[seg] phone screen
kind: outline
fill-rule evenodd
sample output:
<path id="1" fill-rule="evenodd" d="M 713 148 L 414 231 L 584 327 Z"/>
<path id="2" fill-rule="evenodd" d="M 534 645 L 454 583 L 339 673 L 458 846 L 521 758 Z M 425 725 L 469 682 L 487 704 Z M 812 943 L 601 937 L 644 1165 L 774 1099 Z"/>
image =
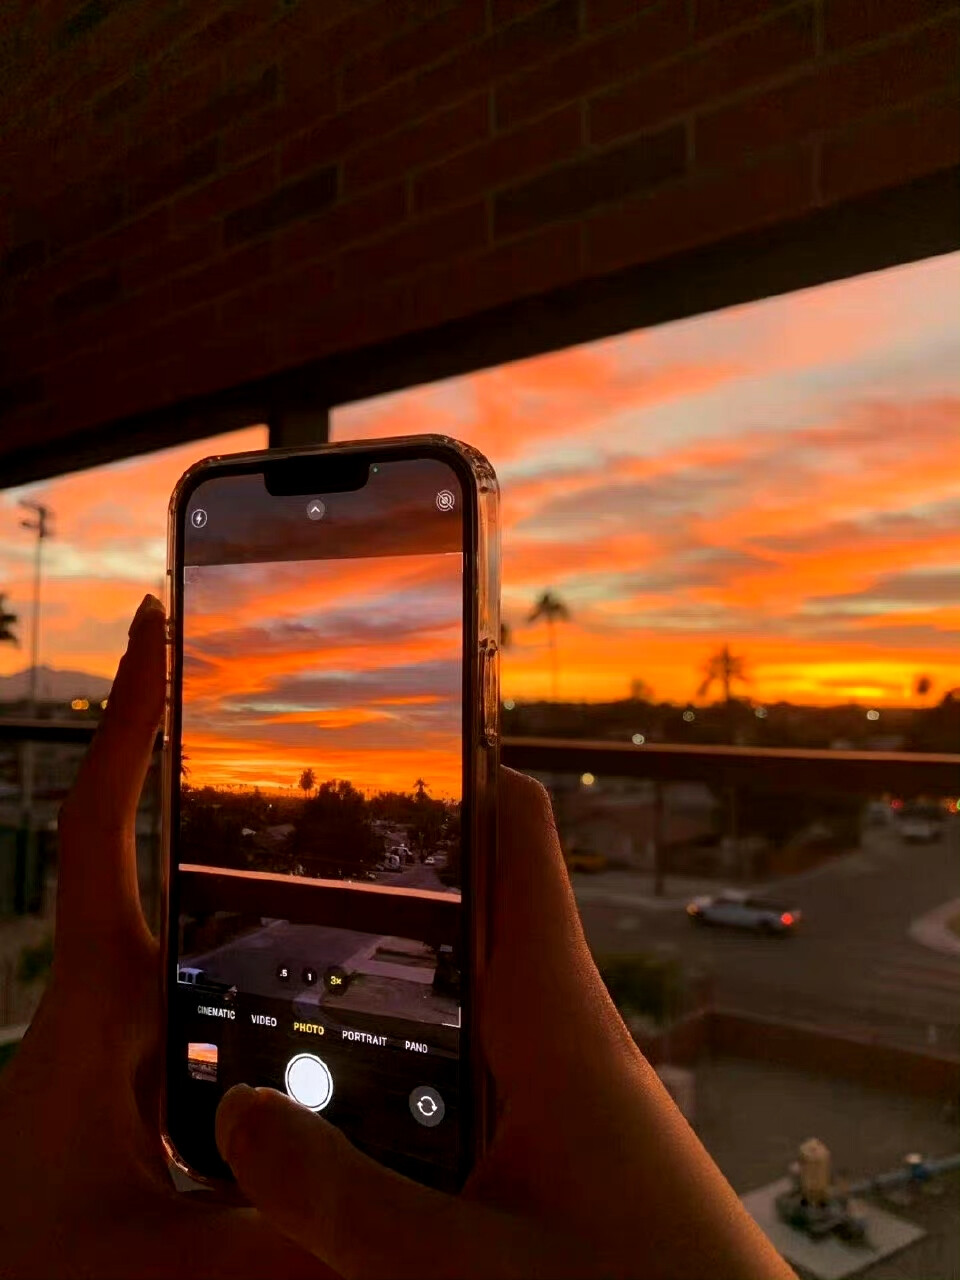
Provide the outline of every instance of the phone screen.
<path id="1" fill-rule="evenodd" d="M 279 1089 L 344 1130 L 354 1144 L 390 1167 L 433 1186 L 452 1189 L 461 1184 L 471 1141 L 465 1007 L 469 1001 L 468 858 L 464 804 L 464 496 L 457 472 L 443 460 L 403 458 L 363 464 L 361 487 L 325 492 L 297 494 L 270 492 L 263 471 L 211 476 L 197 484 L 183 503 L 171 749 L 176 784 L 171 804 L 166 1131 L 184 1163 L 206 1177 L 229 1178 L 215 1146 L 214 1117 L 221 1094 L 238 1082 Z"/>

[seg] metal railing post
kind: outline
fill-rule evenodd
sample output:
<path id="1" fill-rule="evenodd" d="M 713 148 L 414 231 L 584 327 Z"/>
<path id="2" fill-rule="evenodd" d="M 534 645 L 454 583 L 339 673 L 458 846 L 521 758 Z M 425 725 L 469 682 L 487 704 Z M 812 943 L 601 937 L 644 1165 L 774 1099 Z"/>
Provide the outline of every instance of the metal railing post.
<path id="1" fill-rule="evenodd" d="M 665 832 L 663 784 L 659 781 L 654 784 L 654 896 L 663 896 L 664 892 Z"/>

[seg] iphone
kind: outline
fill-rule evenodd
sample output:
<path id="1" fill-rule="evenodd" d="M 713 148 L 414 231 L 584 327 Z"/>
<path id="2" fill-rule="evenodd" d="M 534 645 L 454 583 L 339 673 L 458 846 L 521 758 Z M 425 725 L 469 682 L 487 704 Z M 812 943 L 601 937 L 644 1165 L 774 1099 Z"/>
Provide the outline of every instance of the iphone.
<path id="1" fill-rule="evenodd" d="M 475 1027 L 477 1002 L 488 954 L 496 847 L 496 789 L 499 723 L 499 572 L 497 480 L 488 462 L 472 448 L 443 436 L 423 436 L 205 459 L 184 474 L 171 499 L 169 533 L 168 695 L 165 728 L 162 949 L 165 1056 L 160 1129 L 171 1161 L 194 1180 L 220 1187 L 233 1180 L 215 1145 L 214 1122 L 219 1099 L 235 1083 L 275 1088 L 339 1127 L 357 1147 L 393 1169 L 439 1189 L 458 1190 L 489 1136 L 493 1098 Z"/>

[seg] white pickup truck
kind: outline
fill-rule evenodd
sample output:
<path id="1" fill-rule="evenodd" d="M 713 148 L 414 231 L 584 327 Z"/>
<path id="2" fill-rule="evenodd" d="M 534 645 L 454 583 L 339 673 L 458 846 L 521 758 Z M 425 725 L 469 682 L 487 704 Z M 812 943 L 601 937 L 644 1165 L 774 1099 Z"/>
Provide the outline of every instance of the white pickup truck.
<path id="1" fill-rule="evenodd" d="M 214 980 L 202 968 L 179 966 L 177 980 L 179 984 L 191 987 L 203 994 L 219 996 L 228 1001 L 232 1001 L 237 995 L 237 986 Z"/>

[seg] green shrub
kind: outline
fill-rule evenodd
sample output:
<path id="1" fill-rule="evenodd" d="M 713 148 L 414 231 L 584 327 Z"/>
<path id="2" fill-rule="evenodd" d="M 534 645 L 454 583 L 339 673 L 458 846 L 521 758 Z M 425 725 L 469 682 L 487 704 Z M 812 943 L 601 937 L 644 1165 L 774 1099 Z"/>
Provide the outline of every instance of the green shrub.
<path id="1" fill-rule="evenodd" d="M 25 946 L 20 953 L 17 972 L 17 977 L 21 982 L 29 983 L 46 977 L 52 965 L 53 955 L 53 939 L 52 934 L 42 939 L 38 944 Z"/>
<path id="2" fill-rule="evenodd" d="M 662 1026 L 680 1011 L 684 989 L 681 965 L 677 958 L 653 955 L 636 954 L 598 959 L 598 968 L 612 998 L 622 1012 L 645 1015 Z"/>

